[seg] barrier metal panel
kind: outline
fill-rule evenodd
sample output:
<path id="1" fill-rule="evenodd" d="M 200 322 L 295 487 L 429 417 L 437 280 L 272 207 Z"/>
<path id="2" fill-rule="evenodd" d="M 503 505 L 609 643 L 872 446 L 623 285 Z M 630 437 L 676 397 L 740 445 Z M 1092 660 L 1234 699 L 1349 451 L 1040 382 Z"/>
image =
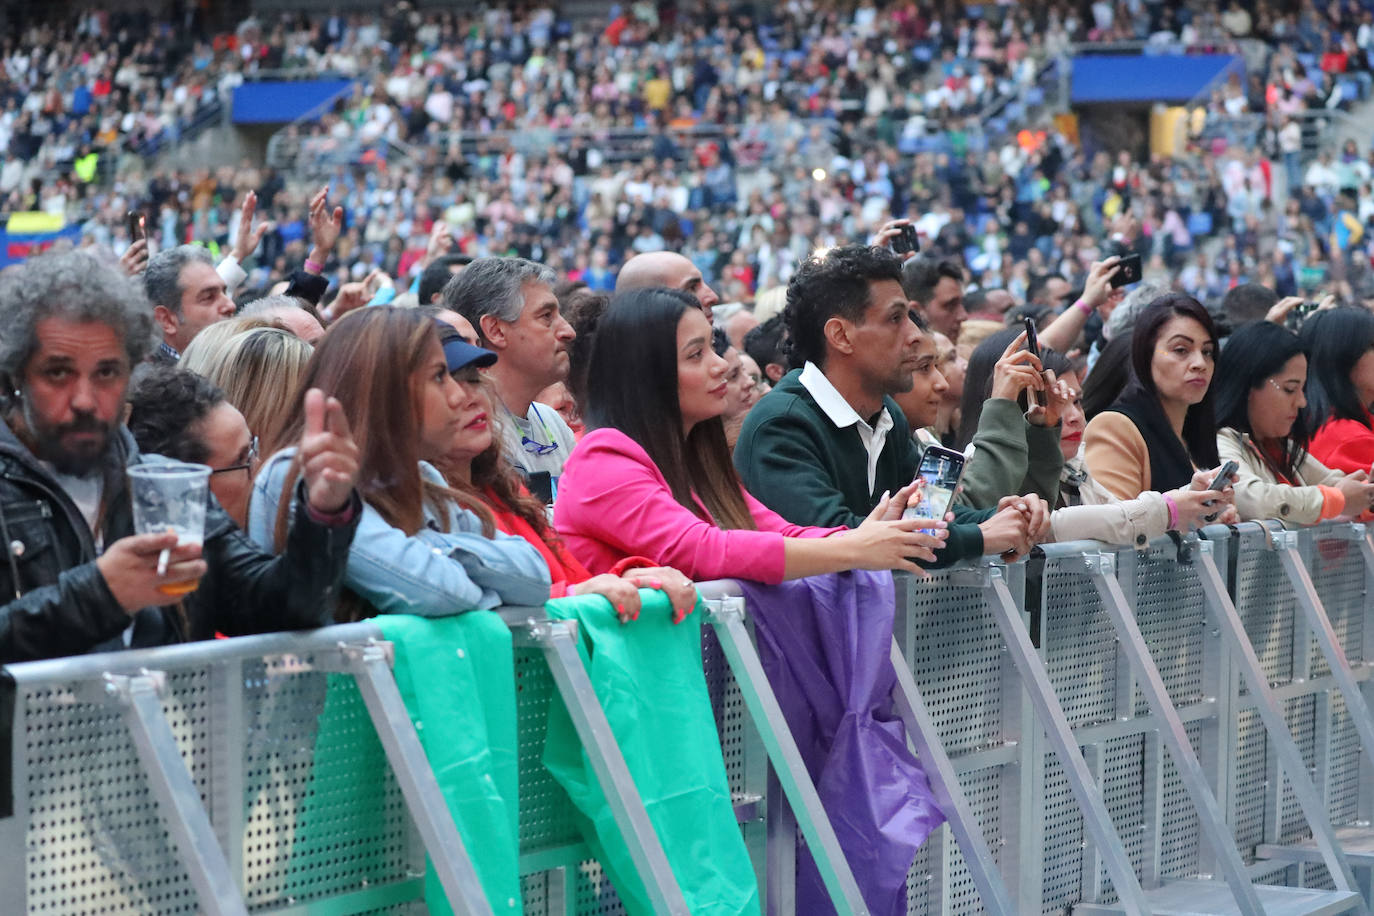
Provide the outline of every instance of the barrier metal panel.
<path id="1" fill-rule="evenodd" d="M 14 767 L 16 816 L 0 820 L 0 873 L 20 876 L 28 909 L 68 913 L 193 913 L 201 911 L 117 709 L 86 699 L 81 682 L 152 667 L 167 673 L 166 717 L 250 912 L 423 912 L 424 850 L 352 678 L 323 671 L 316 656 L 379 634 L 365 622 L 306 634 L 283 634 L 19 666 Z M 1109 885 L 1059 761 L 1050 753 L 989 605 L 989 590 L 958 568 L 919 582 L 900 575 L 895 635 L 980 828 L 1022 914 L 1112 903 Z M 1214 864 L 1198 842 L 1198 822 L 1087 575 L 1068 569 L 1071 546 L 1040 564 L 1019 565 L 1000 571 L 1026 622 L 1038 619 L 1039 654 L 1143 886 L 1213 872 Z M 1195 571 L 1162 543 L 1143 553 L 1119 551 L 1119 579 L 1247 862 L 1257 845 L 1302 840 L 1310 833 L 1250 697 L 1227 662 Z M 1242 526 L 1235 537 L 1212 545 L 1243 626 L 1334 822 L 1370 819 L 1374 781 L 1348 713 L 1298 612 L 1287 580 L 1259 526 Z M 520 820 L 522 891 L 530 914 L 618 914 L 624 909 L 578 833 L 574 809 L 541 764 L 548 703 L 562 701 L 540 650 L 516 649 L 522 805 Z M 1367 699 L 1371 697 L 1373 549 L 1349 526 L 1325 525 L 1299 534 L 1304 563 Z M 713 633 L 706 627 L 704 661 L 733 796 L 757 873 L 765 861 L 766 755 Z M 944 827 L 923 846 L 911 871 L 909 915 L 984 913 L 985 909 L 956 842 Z M 1313 887 L 1331 886 L 1322 866 L 1256 865 L 1254 874 Z M 314 755 L 322 726 L 348 738 L 320 762 Z M 334 824 L 330 831 L 306 830 L 306 822 Z"/>
<path id="2" fill-rule="evenodd" d="M 356 687 L 345 685 L 332 695 L 331 726 L 348 739 L 332 744 L 329 765 L 313 766 L 327 675 L 315 669 L 314 653 L 335 651 L 340 641 L 360 641 L 380 635 L 372 625 L 356 624 L 305 634 L 286 634 L 32 663 L 8 668 L 16 680 L 16 726 L 13 756 L 16 812 L 0 824 L 0 873 L 23 877 L 11 889 L 29 910 L 68 913 L 197 913 L 202 907 L 174 850 L 131 738 L 117 711 L 94 700 L 87 687 L 105 674 L 136 675 L 149 665 L 166 674 L 165 715 L 250 911 L 305 906 L 324 899 L 389 913 L 417 912 L 412 903 L 421 896 L 425 856 Z M 313 827 L 306 838 L 302 818 L 309 816 Z"/>
<path id="3" fill-rule="evenodd" d="M 1323 795 L 1333 824 L 1352 824 L 1360 820 L 1361 775 L 1368 772 L 1368 760 L 1362 755 L 1358 733 L 1326 662 L 1316 644 L 1270 536 L 1260 525 L 1248 524 L 1240 527 L 1234 591 L 1237 608 L 1273 687 L 1284 699 L 1285 718 Z M 1326 526 L 1299 533 L 1300 552 L 1338 640 L 1351 663 L 1363 670 L 1365 620 L 1370 611 L 1366 601 L 1366 571 L 1359 540 L 1351 540 L 1351 526 Z M 1248 751 L 1235 759 L 1238 796 L 1236 834 L 1242 845 L 1302 843 L 1312 837 L 1290 785 L 1284 784 L 1281 795 L 1275 794 L 1273 751 L 1254 712 L 1246 708 L 1237 729 Z M 1309 886 L 1333 886 L 1323 866 L 1308 865 L 1302 877 Z M 1248 706 L 1248 694 L 1242 693 L 1242 706 Z"/>
<path id="4" fill-rule="evenodd" d="M 1033 750 L 1040 738 L 1031 710 L 990 608 L 984 586 L 960 580 L 956 570 L 940 570 L 924 581 L 903 574 L 895 576 L 898 613 L 893 634 L 928 708 L 940 740 L 953 765 L 976 820 L 1020 912 L 1039 907 L 1041 865 L 1039 829 L 1028 805 L 1038 767 Z M 961 914 L 985 912 L 963 854 L 946 825 L 925 843 L 910 873 L 908 915 Z M 1024 581 L 1020 565 L 1005 569 L 1009 586 L 1019 601 L 1023 597 Z"/>
<path id="5" fill-rule="evenodd" d="M 1206 874 L 1196 811 L 1189 800 L 1174 763 L 1157 738 L 1159 723 L 1153 718 L 1082 556 L 1109 548 L 1087 542 L 1048 546 L 1041 565 L 1042 653 L 1054 687 L 1102 787 L 1106 803 L 1144 887 L 1157 889 L 1165 880 Z M 1206 685 L 1221 680 L 1223 657 L 1214 637 L 1205 632 L 1202 591 L 1179 565 L 1173 543 L 1165 541 L 1140 552 L 1130 549 L 1115 553 L 1119 579 L 1172 702 L 1185 724 L 1187 737 L 1200 756 L 1213 794 L 1220 795 L 1214 755 L 1203 750 L 1214 746 L 1219 727 L 1216 704 L 1207 702 Z M 1045 797 L 1047 830 L 1046 857 L 1058 879 L 1044 901 L 1045 911 L 1083 901 L 1108 903 L 1114 898 L 1098 896 L 1106 884 L 1105 869 L 1084 845 L 1082 817 L 1071 798 L 1047 790 L 1062 777 L 1053 765 Z"/>

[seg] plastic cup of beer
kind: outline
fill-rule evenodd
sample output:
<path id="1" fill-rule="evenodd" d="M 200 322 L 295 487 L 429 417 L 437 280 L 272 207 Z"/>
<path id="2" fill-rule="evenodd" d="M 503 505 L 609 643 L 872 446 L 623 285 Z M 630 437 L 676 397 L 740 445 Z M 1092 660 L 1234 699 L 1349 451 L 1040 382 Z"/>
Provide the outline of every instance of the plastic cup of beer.
<path id="1" fill-rule="evenodd" d="M 208 485 L 211 468 L 205 465 L 185 463 L 147 463 L 128 467 L 135 533 L 142 534 L 176 532 L 179 546 L 202 543 L 208 497 Z M 187 595 L 198 587 L 199 579 L 158 585 L 158 590 L 171 596 Z M 159 574 L 164 574 L 171 552 L 164 550 L 158 561 Z"/>

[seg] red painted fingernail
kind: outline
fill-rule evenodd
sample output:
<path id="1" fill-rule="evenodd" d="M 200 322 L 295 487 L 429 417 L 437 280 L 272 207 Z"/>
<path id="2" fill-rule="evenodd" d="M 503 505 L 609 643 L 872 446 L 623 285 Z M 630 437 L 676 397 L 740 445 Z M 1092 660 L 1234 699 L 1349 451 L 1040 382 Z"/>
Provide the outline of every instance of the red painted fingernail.
<path id="1" fill-rule="evenodd" d="M 653 589 L 662 589 L 662 584 L 661 580 L 657 579 L 651 579 L 650 584 Z"/>

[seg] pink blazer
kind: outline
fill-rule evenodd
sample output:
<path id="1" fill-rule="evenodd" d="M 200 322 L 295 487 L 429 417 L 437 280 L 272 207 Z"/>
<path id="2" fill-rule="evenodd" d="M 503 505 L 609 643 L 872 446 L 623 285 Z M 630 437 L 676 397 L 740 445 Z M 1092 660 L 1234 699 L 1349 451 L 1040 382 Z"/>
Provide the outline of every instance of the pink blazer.
<path id="1" fill-rule="evenodd" d="M 664 477 L 641 446 L 619 430 L 604 428 L 587 433 L 566 462 L 555 502 L 555 526 L 566 547 L 593 574 L 606 572 L 624 557 L 638 555 L 675 568 L 698 581 L 735 577 L 773 584 L 783 581 L 785 537 L 823 537 L 845 528 L 804 527 L 791 524 L 744 492 L 745 500 L 759 530 L 724 530 L 676 502 Z"/>

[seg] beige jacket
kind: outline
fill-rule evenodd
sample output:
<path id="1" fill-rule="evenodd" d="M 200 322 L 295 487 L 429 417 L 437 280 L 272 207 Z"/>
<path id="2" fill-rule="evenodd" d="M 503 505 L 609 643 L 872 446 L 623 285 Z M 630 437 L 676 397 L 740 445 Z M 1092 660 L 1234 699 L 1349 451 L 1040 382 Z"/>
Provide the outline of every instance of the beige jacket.
<path id="1" fill-rule="evenodd" d="M 1168 529 L 1169 509 L 1161 494 L 1148 491 L 1131 500 L 1119 500 L 1087 473 L 1082 457 L 1065 462 L 1060 484 L 1071 486 L 1076 485 L 1081 505 L 1069 506 L 1053 511 L 1051 515 L 1051 539 L 1055 541 L 1094 540 L 1120 545 L 1130 544 L 1142 550 L 1153 539 L 1164 535 Z M 1148 462 L 1144 469 L 1148 475 Z"/>
<path id="2" fill-rule="evenodd" d="M 1322 520 L 1325 498 L 1321 486 L 1333 487 L 1346 476 L 1340 471 L 1329 469 L 1309 454 L 1305 454 L 1296 471 L 1298 486 L 1280 483 L 1249 436 L 1231 428 L 1224 428 L 1218 432 L 1217 440 L 1219 457 L 1223 461 L 1237 461 L 1239 482 L 1234 486 L 1236 508 L 1243 521 L 1277 519 L 1289 524 L 1310 525 Z"/>

